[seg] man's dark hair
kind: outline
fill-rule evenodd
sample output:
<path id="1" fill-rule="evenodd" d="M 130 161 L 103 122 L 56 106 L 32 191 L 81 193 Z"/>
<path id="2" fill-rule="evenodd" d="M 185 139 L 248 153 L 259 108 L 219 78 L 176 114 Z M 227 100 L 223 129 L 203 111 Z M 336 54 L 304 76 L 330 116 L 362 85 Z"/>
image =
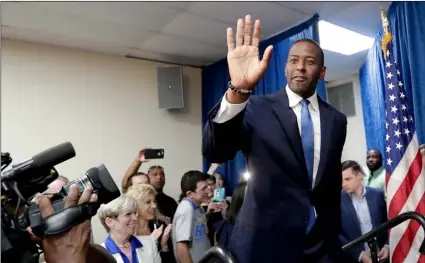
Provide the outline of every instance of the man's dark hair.
<path id="1" fill-rule="evenodd" d="M 322 49 L 319 44 L 315 41 L 314 40 L 305 38 L 306 39 L 300 39 L 295 41 L 291 46 L 291 48 L 296 44 L 302 42 L 306 42 L 311 44 L 315 46 L 317 50 L 317 54 L 320 61 L 319 62 L 320 67 L 323 67 L 324 65 L 324 53 Z"/>
<path id="2" fill-rule="evenodd" d="M 163 167 L 159 165 L 153 165 L 148 168 L 148 173 L 147 171 L 148 175 L 150 171 L 157 168 L 162 170 L 162 171 L 164 174 L 165 176 L 165 172 Z"/>
<path id="3" fill-rule="evenodd" d="M 368 153 L 374 151 L 378 154 L 378 155 L 382 160 L 382 152 L 381 154 L 380 150 L 376 149 L 371 149 L 366 152 Z"/>
<path id="4" fill-rule="evenodd" d="M 141 172 L 137 172 L 128 177 L 126 186 L 124 187 L 123 187 L 122 191 L 123 193 L 127 192 L 128 188 L 129 188 L 133 185 L 133 181 L 132 181 L 135 176 L 144 176 L 146 177 L 148 182 L 150 181 L 149 176 L 145 173 Z"/>
<path id="5" fill-rule="evenodd" d="M 192 170 L 187 172 L 183 175 L 183 176 L 181 180 L 181 187 L 182 193 L 185 197 L 188 191 L 196 192 L 198 182 L 205 181 L 209 180 L 209 175 L 196 170 Z"/>
<path id="6" fill-rule="evenodd" d="M 356 161 L 351 160 L 347 160 L 342 163 L 342 171 L 344 171 L 350 168 L 352 169 L 353 173 L 357 174 L 358 173 L 362 173 L 360 174 L 364 175 L 363 169 L 361 167 Z"/>
<path id="7" fill-rule="evenodd" d="M 216 177 L 212 175 L 211 174 L 208 178 L 208 180 L 210 180 L 214 182 L 215 185 L 216 181 Z"/>

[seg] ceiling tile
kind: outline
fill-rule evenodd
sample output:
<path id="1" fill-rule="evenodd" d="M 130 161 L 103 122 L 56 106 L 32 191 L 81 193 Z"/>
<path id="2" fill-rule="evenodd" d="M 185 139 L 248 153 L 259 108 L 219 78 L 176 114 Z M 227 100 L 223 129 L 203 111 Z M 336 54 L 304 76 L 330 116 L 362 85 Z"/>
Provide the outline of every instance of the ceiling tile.
<path id="1" fill-rule="evenodd" d="M 221 52 L 221 49 L 204 43 L 198 42 L 195 40 L 190 40 L 182 38 L 176 38 L 176 37 L 164 34 L 156 34 L 150 38 L 142 45 L 141 49 L 145 51 L 147 50 L 160 53 L 175 55 L 187 56 L 194 57 L 201 57 L 209 52 Z M 225 52 L 224 48 L 222 52 Z"/>
<path id="2" fill-rule="evenodd" d="M 190 6 L 194 4 L 196 2 L 183 2 L 173 1 L 161 2 L 153 1 L 151 1 L 156 3 L 154 4 L 160 3 L 165 6 L 180 10 L 187 10 Z"/>
<path id="3" fill-rule="evenodd" d="M 88 50 L 92 51 L 118 55 L 127 55 L 127 48 L 124 46 L 115 45 L 106 43 L 101 41 L 90 40 L 86 39 L 80 39 L 70 36 L 66 36 L 44 32 L 36 31 L 25 29 L 21 29 L 6 27 L 2 27 L 2 37 L 5 38 L 14 39 L 39 43 L 50 45 L 66 47 L 84 50 Z"/>
<path id="4" fill-rule="evenodd" d="M 299 21 L 304 19 L 305 15 L 287 9 L 273 2 L 198 2 L 189 7 L 188 11 L 197 14 L 220 21 L 227 23 L 230 27 L 236 27 L 237 19 L 245 17 L 245 15 L 250 14 L 254 20 L 260 18 L 263 29 L 272 29 L 281 28 L 277 31 L 281 31 L 291 25 L 295 24 Z"/>
<path id="5" fill-rule="evenodd" d="M 357 3 L 349 8 L 350 9 L 341 10 L 330 17 L 327 20 L 338 25 L 354 31 L 365 35 L 374 38 L 377 34 L 382 28 L 381 23 L 381 19 L 380 8 L 388 8 L 391 2 L 357 2 Z"/>
<path id="6" fill-rule="evenodd" d="M 321 16 L 328 16 L 337 13 L 350 7 L 356 4 L 356 2 L 329 2 L 312 1 L 308 2 L 275 2 L 278 4 L 290 10 L 304 14 L 310 16 L 317 12 Z"/>
<path id="7" fill-rule="evenodd" d="M 195 39 L 208 44 L 212 45 L 216 45 L 219 47 L 226 47 L 226 29 L 228 26 L 224 23 L 211 20 L 195 15 L 187 13 L 183 13 L 176 18 L 169 24 L 165 27 L 162 32 L 167 34 L 174 35 L 181 37 L 186 37 L 189 39 Z"/>
<path id="8" fill-rule="evenodd" d="M 21 2 L 20 5 L 31 9 L 48 10 L 53 11 L 57 13 L 72 14 L 79 16 L 90 18 L 94 20 L 105 21 L 135 26 L 156 31 L 159 31 L 179 14 L 181 10 L 174 9 L 160 2 L 156 3 L 150 2 Z"/>
<path id="9" fill-rule="evenodd" d="M 60 13 L 50 10 L 37 8 L 33 8 L 28 5 L 24 5 L 13 3 L 13 5 L 7 5 L 4 9 L 2 20 L 2 24 L 14 28 L 19 28 L 49 33 L 64 37 L 69 36 L 84 39 L 113 44 L 132 46 L 137 46 L 149 37 L 153 32 L 132 27 L 116 23 L 98 20 L 94 20 L 88 17 L 77 16 L 69 13 Z"/>

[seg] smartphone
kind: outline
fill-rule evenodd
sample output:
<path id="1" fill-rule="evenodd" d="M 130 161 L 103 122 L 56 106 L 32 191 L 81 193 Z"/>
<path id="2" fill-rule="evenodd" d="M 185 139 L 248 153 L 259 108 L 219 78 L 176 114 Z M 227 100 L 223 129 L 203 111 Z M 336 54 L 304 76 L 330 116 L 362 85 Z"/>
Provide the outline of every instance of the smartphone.
<path id="1" fill-rule="evenodd" d="M 163 159 L 164 157 L 164 149 L 146 149 L 144 153 L 145 159 Z"/>
<path id="2" fill-rule="evenodd" d="M 225 188 L 216 188 L 215 190 L 214 188 L 214 193 L 213 200 L 214 202 L 218 202 L 218 203 L 224 200 L 225 200 Z"/>

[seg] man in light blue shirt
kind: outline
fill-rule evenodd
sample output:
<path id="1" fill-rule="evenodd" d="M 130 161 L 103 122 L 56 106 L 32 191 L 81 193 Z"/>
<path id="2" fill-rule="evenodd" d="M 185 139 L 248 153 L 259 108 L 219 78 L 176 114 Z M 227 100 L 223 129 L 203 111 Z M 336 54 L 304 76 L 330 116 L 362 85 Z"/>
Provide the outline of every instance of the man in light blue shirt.
<path id="1" fill-rule="evenodd" d="M 343 245 L 369 232 L 387 221 L 387 213 L 385 200 L 383 191 L 381 189 L 368 187 L 363 184 L 364 173 L 358 163 L 354 161 L 346 161 L 342 164 L 343 190 L 341 193 L 341 232 L 340 239 Z M 347 252 L 353 261 L 367 263 L 372 263 L 371 254 L 367 243 L 351 248 Z M 378 255 L 380 262 L 385 262 L 389 258 L 388 236 L 384 235 L 378 239 L 378 244 L 379 248 Z"/>

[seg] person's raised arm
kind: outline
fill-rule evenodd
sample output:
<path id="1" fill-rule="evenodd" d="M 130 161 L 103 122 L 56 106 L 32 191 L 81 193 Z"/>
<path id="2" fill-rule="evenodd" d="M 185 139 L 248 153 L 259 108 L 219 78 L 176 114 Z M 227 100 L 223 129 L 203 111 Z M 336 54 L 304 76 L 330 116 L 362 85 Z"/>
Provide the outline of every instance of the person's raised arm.
<path id="1" fill-rule="evenodd" d="M 137 173 L 142 164 L 143 163 L 148 161 L 149 160 L 145 159 L 144 153 L 147 148 L 143 148 L 145 149 L 140 150 L 137 155 L 135 159 L 128 168 L 124 174 L 122 178 L 122 184 L 121 182 L 122 187 L 122 191 L 124 194 L 127 190 L 129 186 L 129 178 L 136 173 Z"/>
<path id="2" fill-rule="evenodd" d="M 260 21 L 256 20 L 253 28 L 251 16 L 247 15 L 244 20 L 240 18 L 237 23 L 236 36 L 236 41 L 231 27 L 227 29 L 227 40 L 228 52 L 227 57 L 229 72 L 231 80 L 227 91 L 222 100 L 213 108 L 209 114 L 207 123 L 204 130 L 203 139 L 203 153 L 205 158 L 210 162 L 222 162 L 233 159 L 240 146 L 242 137 L 238 136 L 243 132 L 245 112 L 249 97 L 259 81 L 266 72 L 271 56 L 272 46 L 267 47 L 261 60 L 259 56 L 260 28 Z"/>

